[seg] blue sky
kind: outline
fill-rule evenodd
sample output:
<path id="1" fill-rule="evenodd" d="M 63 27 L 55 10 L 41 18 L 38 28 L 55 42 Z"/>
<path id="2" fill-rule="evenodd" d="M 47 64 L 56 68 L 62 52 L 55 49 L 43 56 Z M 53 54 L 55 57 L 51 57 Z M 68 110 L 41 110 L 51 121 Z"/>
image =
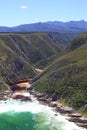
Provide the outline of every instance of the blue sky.
<path id="1" fill-rule="evenodd" d="M 87 21 L 87 0 L 0 0 L 0 26 L 16 26 L 16 25 L 32 23 L 38 22 L 53 21 L 72 21 L 70 20 L 76 21 L 81 20 L 83 19 Z"/>

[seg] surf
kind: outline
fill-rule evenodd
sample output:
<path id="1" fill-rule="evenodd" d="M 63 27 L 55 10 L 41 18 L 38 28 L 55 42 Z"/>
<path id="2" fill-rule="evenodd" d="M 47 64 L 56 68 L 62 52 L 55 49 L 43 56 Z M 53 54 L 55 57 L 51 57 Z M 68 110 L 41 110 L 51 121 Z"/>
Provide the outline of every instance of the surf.
<path id="1" fill-rule="evenodd" d="M 6 101 L 0 101 L 0 130 L 87 130 L 84 128 L 78 127 L 77 125 L 72 122 L 70 122 L 68 121 L 66 116 L 63 116 L 58 113 L 57 114 L 55 110 L 54 112 L 54 109 L 48 106 L 43 105 L 38 102 L 35 97 L 31 96 L 32 101 L 24 102 L 23 102 L 19 100 L 9 99 Z"/>

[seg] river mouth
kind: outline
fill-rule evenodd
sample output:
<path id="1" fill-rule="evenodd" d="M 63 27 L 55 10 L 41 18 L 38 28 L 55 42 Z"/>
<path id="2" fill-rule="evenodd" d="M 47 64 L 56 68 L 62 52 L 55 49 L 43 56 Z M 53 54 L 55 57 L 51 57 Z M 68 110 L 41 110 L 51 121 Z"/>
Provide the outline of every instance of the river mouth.
<path id="1" fill-rule="evenodd" d="M 22 102 L 19 100 L 10 99 L 6 101 L 0 101 L 0 130 L 83 130 L 83 128 L 79 127 L 75 124 L 67 120 L 67 117 L 63 116 L 58 113 L 55 112 L 52 107 L 45 106 L 39 103 L 35 98 L 31 97 L 32 99 L 32 101 L 24 102 Z"/>

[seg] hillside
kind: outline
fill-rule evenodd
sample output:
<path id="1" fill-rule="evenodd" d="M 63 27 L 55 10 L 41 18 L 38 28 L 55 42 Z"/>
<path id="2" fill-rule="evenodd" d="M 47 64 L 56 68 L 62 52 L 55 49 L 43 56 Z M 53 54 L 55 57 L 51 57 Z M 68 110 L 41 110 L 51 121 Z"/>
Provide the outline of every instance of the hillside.
<path id="1" fill-rule="evenodd" d="M 61 52 L 62 48 L 60 47 L 62 46 L 60 41 L 60 43 L 56 42 L 58 43 L 56 43 L 51 39 L 47 33 L 38 33 L 22 34 L 13 34 L 15 33 L 11 34 L 7 33 L 8 34 L 2 34 L 0 35 L 0 39 L 4 41 L 4 43 L 14 51 L 15 51 L 15 53 L 24 59 L 26 59 L 28 61 L 32 64 L 36 64 L 37 62 L 50 57 L 56 54 Z"/>
<path id="2" fill-rule="evenodd" d="M 67 52 L 72 51 L 78 48 L 84 44 L 86 44 L 87 42 L 87 33 L 83 33 L 81 34 L 72 40 L 72 41 L 66 48 L 66 50 Z"/>
<path id="3" fill-rule="evenodd" d="M 48 34 L 49 33 L 24 33 L 26 34 L 20 33 L 21 34 L 15 33 L 1 33 L 0 36 L 0 81 L 3 82 L 5 81 L 6 83 L 13 82 L 26 78 L 31 78 L 35 76 L 36 74 L 34 67 L 35 68 L 41 67 L 43 63 L 43 69 L 46 65 L 47 66 L 49 60 L 48 59 L 56 55 L 56 54 L 61 55 L 62 53 L 63 47 L 64 46 L 60 44 L 64 43 L 57 40 L 57 43 L 50 38 Z M 62 37 L 61 38 L 62 40 Z"/>
<path id="4" fill-rule="evenodd" d="M 7 46 L 5 42 L 0 39 L 0 80 L 2 80 L 6 82 L 11 82 L 24 78 L 28 78 L 34 76 L 35 76 L 35 72 L 34 72 L 32 67 L 28 61 L 23 59 L 21 58 L 23 57 L 21 57 L 14 52 L 16 51 L 14 51 L 9 47 Z"/>
<path id="5" fill-rule="evenodd" d="M 85 44 L 83 45 L 77 49 L 64 55 L 59 58 L 56 58 L 56 60 L 40 75 L 35 79 L 39 79 L 33 84 L 36 90 L 40 92 L 44 92 L 50 95 L 56 94 L 58 97 L 59 101 L 60 101 L 70 106 L 79 111 L 87 113 L 87 104 L 86 106 L 87 100 L 87 62 L 86 58 L 87 54 L 87 44 Z"/>
<path id="6" fill-rule="evenodd" d="M 66 47 L 73 39 L 79 35 L 78 33 L 61 33 L 55 32 L 46 33 L 48 34 L 48 35 L 56 44 L 60 44 L 61 47 Z"/>

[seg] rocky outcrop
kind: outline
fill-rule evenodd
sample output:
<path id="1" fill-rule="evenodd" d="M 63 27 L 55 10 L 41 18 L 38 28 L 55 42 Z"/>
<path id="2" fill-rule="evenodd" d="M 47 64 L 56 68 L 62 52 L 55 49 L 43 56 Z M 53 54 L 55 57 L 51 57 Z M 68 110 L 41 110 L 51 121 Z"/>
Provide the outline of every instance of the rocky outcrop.
<path id="1" fill-rule="evenodd" d="M 75 113 L 73 114 L 68 114 L 68 116 L 74 118 L 79 118 L 83 116 L 80 115 Z"/>
<path id="2" fill-rule="evenodd" d="M 31 82 L 31 79 L 26 80 L 28 79 L 24 80 L 23 80 L 13 84 L 11 87 L 11 88 L 13 91 L 13 96 L 12 94 L 11 98 L 16 99 L 21 99 L 21 101 L 31 101 L 31 98 L 29 96 L 29 92 L 27 92 L 33 89 L 30 83 L 28 82 Z M 27 95 L 26 96 L 26 94 L 27 94 Z"/>
<path id="3" fill-rule="evenodd" d="M 71 108 L 62 106 L 61 107 L 58 105 L 57 104 L 56 111 L 62 114 L 71 114 L 71 115 L 76 112 Z"/>
<path id="4" fill-rule="evenodd" d="M 72 117 L 68 120 L 75 123 L 80 127 L 82 127 L 87 128 L 87 119 L 86 119 L 79 117 Z"/>
<path id="5" fill-rule="evenodd" d="M 16 99 L 22 99 L 26 96 L 19 94 L 15 95 L 12 95 L 11 98 Z"/>
<path id="6" fill-rule="evenodd" d="M 37 99 L 38 101 L 44 105 L 47 105 L 54 108 L 55 111 L 62 114 L 63 115 L 67 116 L 68 118 L 67 119 L 72 122 L 76 123 L 79 127 L 87 128 L 87 119 L 82 118 L 82 116 L 77 113 L 76 112 L 76 111 L 69 107 L 64 106 L 59 102 L 58 102 L 57 98 L 58 100 L 58 96 L 54 94 L 51 96 L 50 96 L 45 93 L 41 93 L 43 94 L 33 91 L 35 90 L 31 91 L 30 91 L 32 95 L 34 95 Z"/>
<path id="7" fill-rule="evenodd" d="M 0 91 L 0 100 L 4 100 L 4 101 L 8 99 L 9 99 L 11 92 L 10 90 L 2 91 L 4 90 Z"/>
<path id="8" fill-rule="evenodd" d="M 31 101 L 31 97 L 30 97 L 28 92 L 26 91 L 17 91 L 11 94 L 13 95 L 9 96 L 13 99 L 20 99 L 22 101 Z"/>
<path id="9" fill-rule="evenodd" d="M 35 69 L 36 73 L 39 74 L 43 72 L 43 70 L 36 68 Z"/>
<path id="10" fill-rule="evenodd" d="M 86 124 L 87 124 L 87 119 L 85 119 L 77 117 L 74 118 L 74 117 L 73 117 L 68 120 L 76 123 L 79 124 L 81 123 Z"/>
<path id="11" fill-rule="evenodd" d="M 20 100 L 22 101 L 32 101 L 30 97 L 25 97 Z"/>
<path id="12" fill-rule="evenodd" d="M 31 84 L 31 79 L 26 80 L 28 79 L 24 80 L 22 80 L 18 82 L 11 84 L 10 83 L 11 87 L 12 92 L 13 91 L 17 91 L 29 89 L 31 86 L 30 82 Z"/>
<path id="13" fill-rule="evenodd" d="M 83 123 L 85 124 L 81 123 L 76 124 L 80 127 L 82 127 L 87 128 L 87 123 Z"/>
<path id="14" fill-rule="evenodd" d="M 17 99 L 21 99 L 21 101 L 31 101 L 31 98 L 28 96 L 26 96 L 22 94 L 16 94 L 18 95 L 14 95 L 10 98 Z"/>

